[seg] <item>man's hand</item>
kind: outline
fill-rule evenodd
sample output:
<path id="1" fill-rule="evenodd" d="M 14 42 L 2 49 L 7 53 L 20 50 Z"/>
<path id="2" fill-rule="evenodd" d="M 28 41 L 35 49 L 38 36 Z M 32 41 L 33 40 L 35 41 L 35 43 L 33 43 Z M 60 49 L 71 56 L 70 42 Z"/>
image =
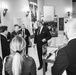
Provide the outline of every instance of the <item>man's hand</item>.
<path id="1" fill-rule="evenodd" d="M 46 42 L 46 39 L 42 39 L 42 42 Z"/>
<path id="2" fill-rule="evenodd" d="M 20 37 L 22 37 L 22 34 L 19 34 Z"/>
<path id="3" fill-rule="evenodd" d="M 24 38 L 28 37 L 26 36 L 28 35 L 24 35 Z"/>
<path id="4" fill-rule="evenodd" d="M 34 43 L 33 48 L 35 48 L 36 44 L 35 45 Z"/>

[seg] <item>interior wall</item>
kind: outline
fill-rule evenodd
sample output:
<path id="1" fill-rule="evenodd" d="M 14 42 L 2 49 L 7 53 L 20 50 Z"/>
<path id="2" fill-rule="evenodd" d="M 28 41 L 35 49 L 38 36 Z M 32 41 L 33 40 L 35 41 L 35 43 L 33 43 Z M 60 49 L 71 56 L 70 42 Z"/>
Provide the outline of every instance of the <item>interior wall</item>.
<path id="1" fill-rule="evenodd" d="M 57 17 L 64 17 L 66 14 L 66 9 L 71 8 L 72 8 L 72 0 L 44 0 L 44 6 L 54 6 L 55 10 L 55 14 L 59 16 Z"/>
<path id="2" fill-rule="evenodd" d="M 44 0 L 37 0 L 38 6 L 38 20 L 41 19 L 41 15 L 43 15 L 43 12 Z"/>
<path id="3" fill-rule="evenodd" d="M 4 0 L 8 6 L 8 12 L 6 16 L 4 18 L 4 24 L 8 25 L 9 27 L 10 32 L 11 31 L 13 27 L 13 17 L 25 17 L 25 14 L 22 10 L 21 12 L 22 8 L 24 8 L 25 5 L 29 6 L 25 3 L 28 3 L 26 1 L 28 0 Z M 55 7 L 55 13 L 56 15 L 57 13 L 58 17 L 64 17 L 66 13 L 66 11 L 65 13 L 66 8 L 72 8 L 72 0 L 36 0 L 32 0 L 30 1 L 35 1 L 36 2 L 37 1 L 38 5 L 38 19 L 40 19 L 40 15 L 43 15 L 43 7 L 44 5 L 47 6 L 49 5 L 50 7 L 50 5 Z M 11 3 L 11 1 L 12 1 L 12 2 Z M 20 5 L 20 6 L 19 7 L 19 5 Z"/>
<path id="4" fill-rule="evenodd" d="M 1 23 L 1 0 L 0 1 L 0 23 Z M 1 25 L 1 24 L 0 24 L 0 25 Z"/>
<path id="5" fill-rule="evenodd" d="M 24 15 L 26 15 L 24 11 L 27 11 L 29 7 L 28 2 L 28 0 L 4 0 L 3 5 L 4 9 L 7 5 L 8 11 L 5 17 L 4 18 L 4 24 L 8 26 L 8 30 L 11 31 L 13 31 L 13 18 L 16 17 L 20 17 L 21 18 L 26 16 Z M 5 5 L 6 5 L 6 6 L 5 7 Z"/>
<path id="6" fill-rule="evenodd" d="M 3 17 L 2 6 L 2 0 L 0 0 L 0 27 L 3 23 Z"/>
<path id="7" fill-rule="evenodd" d="M 3 1 L 0 0 L 0 12 L 1 10 L 1 2 Z"/>
<path id="8" fill-rule="evenodd" d="M 3 25 L 7 25 L 8 27 L 8 29 L 10 32 L 13 31 L 13 24 L 14 26 L 13 22 L 13 18 L 16 17 L 25 17 L 25 15 L 26 15 L 24 11 L 22 11 L 22 9 L 27 9 L 28 7 L 28 1 L 27 3 L 28 0 L 0 0 L 1 1 L 4 3 L 2 4 L 3 6 L 2 5 L 3 9 L 6 8 L 8 9 L 8 11 L 5 17 L 3 17 Z M 40 19 L 40 15 L 43 14 L 43 10 L 44 0 L 29 0 L 29 1 L 33 2 L 38 3 L 38 19 Z M 1 3 L 1 2 L 0 1 L 0 3 Z M 3 11 L 3 10 L 2 9 L 2 11 Z M 27 10 L 25 10 L 25 11 L 26 11 Z"/>
<path id="9" fill-rule="evenodd" d="M 29 0 L 29 1 L 37 3 L 37 0 Z"/>
<path id="10" fill-rule="evenodd" d="M 76 2 L 74 2 L 72 3 L 73 7 L 73 14 L 72 14 L 75 19 L 76 17 Z"/>

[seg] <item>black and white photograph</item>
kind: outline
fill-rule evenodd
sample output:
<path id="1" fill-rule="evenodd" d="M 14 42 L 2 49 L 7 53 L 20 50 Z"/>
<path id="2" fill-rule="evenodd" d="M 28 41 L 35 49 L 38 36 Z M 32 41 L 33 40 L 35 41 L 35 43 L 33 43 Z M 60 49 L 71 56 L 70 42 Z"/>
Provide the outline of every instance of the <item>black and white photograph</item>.
<path id="1" fill-rule="evenodd" d="M 76 35 L 76 0 L 0 0 L 0 75 L 76 75 Z"/>
<path id="2" fill-rule="evenodd" d="M 29 6 L 31 14 L 31 19 L 33 22 L 37 21 L 37 14 L 38 6 L 37 5 L 33 3 L 29 3 Z"/>

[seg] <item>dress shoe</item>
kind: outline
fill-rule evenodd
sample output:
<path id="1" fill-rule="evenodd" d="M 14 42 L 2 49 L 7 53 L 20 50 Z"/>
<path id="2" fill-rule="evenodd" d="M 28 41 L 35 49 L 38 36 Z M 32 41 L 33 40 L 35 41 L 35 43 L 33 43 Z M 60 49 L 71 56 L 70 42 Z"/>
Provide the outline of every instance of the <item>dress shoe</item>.
<path id="1" fill-rule="evenodd" d="M 37 69 L 40 70 L 42 67 L 41 66 Z"/>

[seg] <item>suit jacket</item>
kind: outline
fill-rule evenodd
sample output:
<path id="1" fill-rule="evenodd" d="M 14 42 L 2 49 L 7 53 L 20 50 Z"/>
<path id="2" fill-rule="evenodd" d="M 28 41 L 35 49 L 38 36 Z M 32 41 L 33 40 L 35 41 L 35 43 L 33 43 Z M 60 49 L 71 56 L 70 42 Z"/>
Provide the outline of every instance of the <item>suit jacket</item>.
<path id="1" fill-rule="evenodd" d="M 23 58 L 24 60 L 22 68 L 22 72 L 21 75 L 37 75 L 36 72 L 36 66 L 35 62 L 33 58 L 29 56 L 27 58 L 24 54 Z M 11 70 L 12 66 L 12 62 L 13 58 L 11 56 L 7 56 L 9 57 L 6 59 L 5 69 L 6 75 L 13 75 L 12 72 L 12 68 Z"/>
<path id="2" fill-rule="evenodd" d="M 57 56 L 54 64 L 52 68 L 52 75 L 62 75 L 63 71 L 66 70 L 67 74 L 68 75 L 76 75 L 76 39 L 71 39 L 73 40 L 69 41 L 70 42 L 66 45 L 68 46 L 63 47 L 65 48 L 60 49 Z"/>
<path id="3" fill-rule="evenodd" d="M 2 53 L 3 58 L 11 53 L 10 52 L 9 44 L 5 36 L 1 35 L 0 34 L 1 38 L 1 41 Z"/>
<path id="4" fill-rule="evenodd" d="M 25 38 L 27 46 L 28 44 L 29 46 L 29 42 L 30 32 L 28 30 L 28 29 L 25 28 L 25 32 L 26 38 Z M 21 29 L 21 31 L 22 31 L 22 30 Z"/>
<path id="5" fill-rule="evenodd" d="M 51 37 L 51 35 L 48 29 L 48 28 L 43 26 L 43 27 L 40 34 L 38 36 L 37 32 L 38 34 L 38 29 L 36 29 L 35 34 L 34 43 L 37 44 L 38 47 L 42 48 L 42 45 L 46 44 L 47 42 Z M 46 39 L 46 41 L 44 42 L 41 41 L 44 39 Z"/>
<path id="6" fill-rule="evenodd" d="M 7 39 L 10 44 L 11 36 L 10 31 L 9 33 L 8 31 L 7 38 Z"/>
<path id="7" fill-rule="evenodd" d="M 21 34 L 21 33 L 20 29 L 18 32 L 13 31 L 10 36 L 11 40 L 17 35 Z"/>

